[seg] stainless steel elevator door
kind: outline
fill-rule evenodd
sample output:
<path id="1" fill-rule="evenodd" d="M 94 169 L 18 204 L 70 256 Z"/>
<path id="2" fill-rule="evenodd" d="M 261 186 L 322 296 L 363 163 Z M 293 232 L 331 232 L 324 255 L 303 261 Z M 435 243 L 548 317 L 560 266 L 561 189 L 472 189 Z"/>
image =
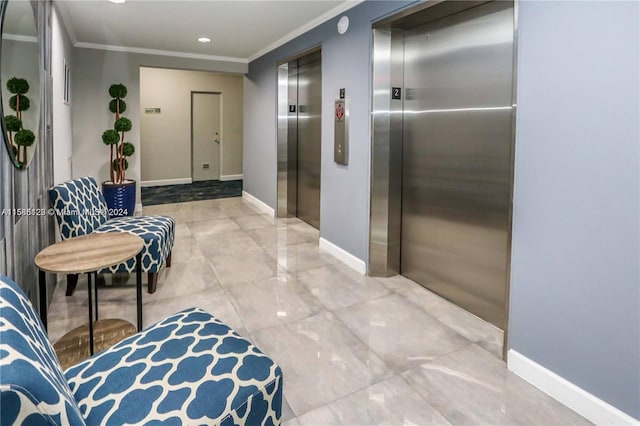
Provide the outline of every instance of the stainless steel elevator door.
<path id="1" fill-rule="evenodd" d="M 298 79 L 297 92 L 298 103 L 297 132 L 297 216 L 318 229 L 320 225 L 320 188 L 321 166 L 321 108 L 322 104 L 321 81 L 321 57 L 320 52 L 315 52 L 297 60 Z"/>
<path id="2" fill-rule="evenodd" d="M 505 325 L 505 297 L 509 233 L 512 127 L 513 7 L 511 2 L 494 2 L 470 9 L 405 32 L 403 163 L 401 273 L 502 329 Z"/>

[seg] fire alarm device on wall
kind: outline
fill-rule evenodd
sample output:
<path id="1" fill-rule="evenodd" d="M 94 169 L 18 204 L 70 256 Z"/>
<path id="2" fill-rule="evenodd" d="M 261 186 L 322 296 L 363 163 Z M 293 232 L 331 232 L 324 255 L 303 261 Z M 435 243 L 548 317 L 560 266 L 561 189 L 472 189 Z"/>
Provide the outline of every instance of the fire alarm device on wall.
<path id="1" fill-rule="evenodd" d="M 348 16 L 345 15 L 340 18 L 337 24 L 337 29 L 338 33 L 342 35 L 346 33 L 349 27 L 349 20 Z"/>

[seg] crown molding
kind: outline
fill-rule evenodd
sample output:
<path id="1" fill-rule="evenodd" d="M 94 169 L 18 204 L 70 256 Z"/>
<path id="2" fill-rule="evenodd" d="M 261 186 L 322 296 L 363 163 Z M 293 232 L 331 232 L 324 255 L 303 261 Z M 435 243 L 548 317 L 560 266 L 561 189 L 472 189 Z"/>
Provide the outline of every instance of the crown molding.
<path id="1" fill-rule="evenodd" d="M 335 17 L 340 14 L 345 12 L 362 3 L 367 0 L 347 0 L 347 1 L 312 20 L 289 33 L 268 46 L 262 49 L 248 58 L 247 61 L 250 62 L 279 47 L 299 36 Z"/>
<path id="2" fill-rule="evenodd" d="M 106 45 L 93 43 L 77 42 L 73 47 L 80 48 L 93 49 L 128 53 L 132 53 L 183 58 L 207 60 L 236 63 L 247 64 L 248 60 L 244 58 L 231 57 L 201 54 L 182 52 L 151 49 L 131 47 L 111 45 Z"/>
<path id="3" fill-rule="evenodd" d="M 342 13 L 343 13 L 362 3 L 367 0 L 348 0 L 341 4 L 294 30 L 247 58 L 231 57 L 161 50 L 112 45 L 106 45 L 94 43 L 79 42 L 76 36 L 74 27 L 66 5 L 62 2 L 54 2 L 72 44 L 76 48 L 83 48 L 128 53 L 134 53 L 152 55 L 217 61 L 246 64 L 281 46 L 299 36 L 318 26 Z"/>
<path id="4" fill-rule="evenodd" d="M 37 37 L 32 36 L 28 36 L 13 34 L 3 34 L 2 37 L 4 39 L 16 41 L 33 43 L 37 43 L 38 41 Z"/>

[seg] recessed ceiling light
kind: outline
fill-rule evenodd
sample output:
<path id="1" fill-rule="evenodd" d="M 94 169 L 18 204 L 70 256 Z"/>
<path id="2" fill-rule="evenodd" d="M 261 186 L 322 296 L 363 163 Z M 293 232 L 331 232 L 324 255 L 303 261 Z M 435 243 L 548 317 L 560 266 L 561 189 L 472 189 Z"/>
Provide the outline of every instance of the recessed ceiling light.
<path id="1" fill-rule="evenodd" d="M 211 41 L 211 39 L 207 37 L 201 37 L 197 39 L 198 42 L 203 43 L 210 43 Z"/>
<path id="2" fill-rule="evenodd" d="M 109 2 L 117 4 L 122 4 L 126 2 L 126 0 L 108 0 Z"/>

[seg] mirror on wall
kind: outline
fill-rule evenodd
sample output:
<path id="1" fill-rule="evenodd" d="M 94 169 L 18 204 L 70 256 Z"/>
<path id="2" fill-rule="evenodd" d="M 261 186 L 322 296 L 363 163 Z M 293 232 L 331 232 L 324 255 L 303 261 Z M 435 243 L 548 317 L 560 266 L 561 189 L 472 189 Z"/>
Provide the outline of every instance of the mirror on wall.
<path id="1" fill-rule="evenodd" d="M 40 109 L 40 72 L 38 40 L 34 9 L 31 1 L 10 0 L 1 2 L 0 10 L 2 14 L 0 54 L 0 69 L 2 129 L 5 146 L 14 165 L 22 170 L 27 167 L 33 158 L 39 137 Z"/>

